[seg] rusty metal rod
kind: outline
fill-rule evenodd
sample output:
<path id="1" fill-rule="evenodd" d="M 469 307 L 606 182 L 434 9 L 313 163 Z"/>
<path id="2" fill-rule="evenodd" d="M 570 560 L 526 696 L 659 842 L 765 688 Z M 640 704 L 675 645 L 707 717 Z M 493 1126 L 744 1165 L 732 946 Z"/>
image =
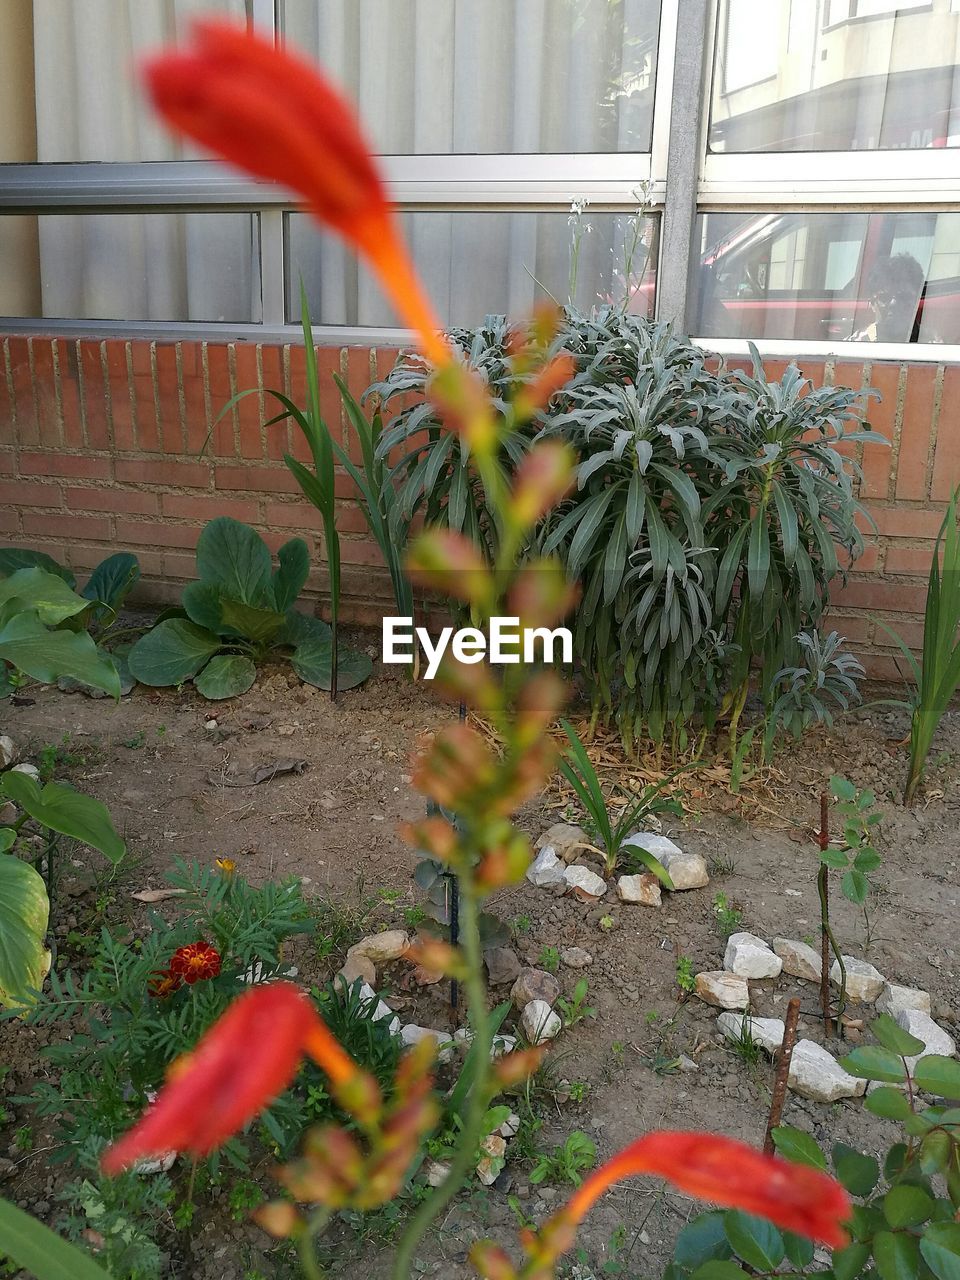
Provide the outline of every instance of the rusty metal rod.
<path id="1" fill-rule="evenodd" d="M 796 1038 L 798 1017 L 800 1012 L 800 998 L 792 998 L 789 1002 L 785 1018 L 785 1028 L 783 1041 L 778 1055 L 774 1087 L 766 1130 L 763 1149 L 765 1154 L 773 1155 L 775 1151 L 773 1131 L 780 1123 L 785 1100 L 790 1065 Z"/>

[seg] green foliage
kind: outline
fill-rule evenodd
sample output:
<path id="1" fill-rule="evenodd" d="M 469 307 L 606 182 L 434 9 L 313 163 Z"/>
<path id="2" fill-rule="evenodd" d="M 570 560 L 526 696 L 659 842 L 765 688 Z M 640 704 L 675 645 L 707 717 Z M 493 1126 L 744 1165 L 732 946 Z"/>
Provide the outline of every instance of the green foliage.
<path id="1" fill-rule="evenodd" d="M 882 859 L 873 844 L 875 833 L 884 816 L 873 809 L 877 799 L 871 790 L 858 790 L 846 779 L 834 776 L 831 780 L 831 792 L 836 802 L 836 812 L 843 820 L 843 844 L 841 848 L 831 847 L 821 852 L 821 860 L 827 867 L 842 871 L 841 892 L 853 903 L 863 906 L 873 886 L 870 877 L 881 865 Z"/>
<path id="2" fill-rule="evenodd" d="M 737 1210 L 699 1215 L 678 1234 L 669 1280 L 743 1280 L 744 1274 L 782 1274 L 786 1266 L 825 1276 L 826 1280 L 854 1280 L 875 1275 L 880 1280 L 914 1280 L 924 1275 L 940 1280 L 956 1280 L 960 1273 L 960 1105 L 960 1062 L 930 1054 L 918 1060 L 910 1073 L 905 1059 L 921 1052 L 924 1046 L 886 1015 L 871 1025 L 880 1044 L 859 1046 L 841 1063 L 852 1075 L 883 1083 L 864 1099 L 868 1110 L 904 1125 L 906 1141 L 893 1144 L 882 1161 L 837 1142 L 828 1159 L 811 1135 L 787 1125 L 772 1131 L 777 1152 L 783 1158 L 832 1171 L 854 1200 L 850 1245 L 833 1252 L 828 1266 L 816 1265 L 811 1242 L 779 1230 L 770 1223 Z M 919 1100 L 918 1089 L 944 1100 L 931 1106 Z"/>
<path id="3" fill-rule="evenodd" d="M 638 795 L 621 788 L 626 802 L 615 821 L 611 819 L 607 799 L 598 775 L 582 741 L 569 723 L 561 721 L 570 744 L 560 763 L 560 770 L 577 795 L 602 845 L 607 873 L 612 875 L 621 861 L 639 864 L 652 873 L 669 889 L 673 888 L 669 873 L 656 857 L 638 845 L 629 843 L 629 837 L 646 817 L 662 813 L 683 814 L 679 801 L 663 793 L 678 774 L 672 774 L 659 783 L 646 785 Z"/>
<path id="4" fill-rule="evenodd" d="M 833 725 L 832 703 L 845 711 L 862 699 L 856 682 L 866 676 L 863 666 L 852 654 L 840 652 L 846 640 L 833 630 L 825 638 L 815 629 L 801 632 L 795 637 L 802 654 L 802 665 L 782 668 L 774 678 L 771 692 L 772 704 L 767 715 L 764 748 L 767 759 L 771 757 L 776 734 L 781 730 L 796 741 L 814 723 Z"/>
<path id="5" fill-rule="evenodd" d="M 275 570 L 265 541 L 250 527 L 229 517 L 218 517 L 207 524 L 199 538 L 196 554 L 198 578 L 183 590 L 183 611 L 163 619 L 134 645 L 129 655 L 130 670 L 142 683 L 155 686 L 176 685 L 192 680 L 202 696 L 213 700 L 229 698 L 247 691 L 256 679 L 257 664 L 270 656 L 287 656 L 300 679 L 324 689 L 331 687 L 332 657 L 331 628 L 320 619 L 298 612 L 294 607 L 309 574 L 309 556 L 304 539 L 294 538 L 280 548 Z M 369 674 L 370 662 L 366 655 L 352 655 L 340 674 L 341 688 L 360 683 Z"/>
<path id="6" fill-rule="evenodd" d="M 449 869 L 433 858 L 424 857 L 415 866 L 413 878 L 418 887 L 426 892 L 427 898 L 423 911 L 425 916 L 423 927 L 426 931 L 446 939 L 450 938 L 454 897 L 458 891 L 455 877 Z M 477 916 L 481 947 L 485 950 L 508 945 L 511 939 L 511 927 L 491 912 L 480 911 Z"/>
<path id="7" fill-rule="evenodd" d="M 50 964 L 50 954 L 44 945 L 49 919 L 49 902 L 45 884 L 40 874 L 32 866 L 16 857 L 10 856 L 0 847 L 0 1006 L 17 1005 L 30 999 L 29 993 L 40 988 Z M 0 829 L 1 838 L 8 829 Z"/>
<path id="8" fill-rule="evenodd" d="M 559 949 L 555 946 L 544 946 L 541 950 L 537 963 L 539 967 L 549 973 L 555 974 L 558 972 L 560 964 L 560 956 Z"/>
<path id="9" fill-rule="evenodd" d="M 588 1136 L 580 1131 L 574 1131 L 550 1153 L 540 1153 L 530 1175 L 531 1184 L 547 1182 L 579 1186 L 582 1180 L 581 1174 L 595 1165 L 597 1153 L 596 1145 Z"/>
<path id="10" fill-rule="evenodd" d="M 0 1199 L 0 1262 L 5 1256 L 28 1271 L 38 1280 L 108 1280 L 108 1273 L 72 1244 L 68 1243 L 38 1220 L 4 1199 Z"/>
<path id="11" fill-rule="evenodd" d="M 925 609 L 922 655 L 919 662 L 897 632 L 881 620 L 880 625 L 897 643 L 906 661 L 915 686 L 908 701 L 888 700 L 894 704 L 908 707 L 912 710 L 909 763 L 904 793 L 904 804 L 912 804 L 922 776 L 935 732 L 960 683 L 960 534 L 957 524 L 959 494 L 958 490 L 951 498 L 941 526 L 931 560 Z"/>
<path id="12" fill-rule="evenodd" d="M 586 978 L 580 978 L 575 985 L 572 997 L 569 1001 L 563 997 L 558 998 L 556 1003 L 566 1028 L 572 1027 L 585 1018 L 594 1018 L 596 1014 L 596 1008 L 586 1003 L 588 992 L 588 982 Z"/>
<path id="13" fill-rule="evenodd" d="M 743 921 L 743 914 L 741 910 L 731 905 L 723 892 L 719 892 L 714 896 L 713 906 L 714 914 L 718 930 L 725 939 L 739 930 Z"/>
<path id="14" fill-rule="evenodd" d="M 694 963 L 691 957 L 682 954 L 677 957 L 675 972 L 676 983 L 681 993 L 684 997 L 694 992 L 696 988 Z"/>

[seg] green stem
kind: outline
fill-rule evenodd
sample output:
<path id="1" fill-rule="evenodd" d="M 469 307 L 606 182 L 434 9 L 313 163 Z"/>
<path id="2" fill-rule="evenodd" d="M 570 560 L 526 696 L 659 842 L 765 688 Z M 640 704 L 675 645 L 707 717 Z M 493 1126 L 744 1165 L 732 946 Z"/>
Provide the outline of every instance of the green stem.
<path id="1" fill-rule="evenodd" d="M 473 1168 L 489 1100 L 486 1086 L 489 1070 L 492 1035 L 482 974 L 482 950 L 480 944 L 477 904 L 473 885 L 465 878 L 461 885 L 460 920 L 460 936 L 467 967 L 465 986 L 469 1016 L 474 1037 L 473 1044 L 477 1049 L 475 1075 L 471 1085 L 459 1144 L 446 1179 L 428 1198 L 413 1217 L 398 1246 L 392 1274 L 394 1280 L 409 1280 L 415 1250 L 428 1229 L 459 1191 Z"/>
<path id="2" fill-rule="evenodd" d="M 302 1270 L 309 1280 L 324 1280 L 324 1272 L 317 1260 L 314 1245 L 316 1237 L 323 1231 L 330 1219 L 330 1211 L 325 1208 L 319 1208 L 311 1216 L 298 1240 L 298 1249 Z"/>

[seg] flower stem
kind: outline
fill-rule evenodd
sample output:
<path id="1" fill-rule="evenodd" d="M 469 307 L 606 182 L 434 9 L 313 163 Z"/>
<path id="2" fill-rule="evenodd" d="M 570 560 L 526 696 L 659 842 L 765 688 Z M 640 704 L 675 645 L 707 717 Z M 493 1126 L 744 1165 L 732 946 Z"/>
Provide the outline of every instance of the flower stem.
<path id="1" fill-rule="evenodd" d="M 465 987 L 476 1062 L 458 1147 L 446 1179 L 428 1198 L 413 1217 L 398 1247 L 393 1268 L 393 1280 L 408 1280 L 415 1250 L 428 1229 L 462 1187 L 473 1167 L 489 1099 L 487 1085 L 492 1041 L 491 1024 L 486 1005 L 486 996 L 482 975 L 482 954 L 479 935 L 477 903 L 473 886 L 465 876 L 461 886 L 460 917 L 460 937 L 467 964 Z"/>
<path id="2" fill-rule="evenodd" d="M 325 1273 L 318 1262 L 316 1256 L 314 1243 L 317 1236 L 322 1233 L 330 1218 L 330 1211 L 325 1208 L 319 1208 L 311 1216 L 297 1242 L 302 1271 L 309 1280 L 324 1280 Z"/>

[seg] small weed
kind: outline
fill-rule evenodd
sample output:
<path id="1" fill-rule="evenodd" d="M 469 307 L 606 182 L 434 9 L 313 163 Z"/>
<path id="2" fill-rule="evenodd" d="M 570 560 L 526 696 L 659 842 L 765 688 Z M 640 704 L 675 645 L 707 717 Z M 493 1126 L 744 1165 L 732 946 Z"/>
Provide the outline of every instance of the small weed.
<path id="1" fill-rule="evenodd" d="M 676 967 L 676 983 L 684 998 L 694 992 L 696 986 L 694 964 L 689 956 L 681 954 L 677 956 Z"/>
<path id="2" fill-rule="evenodd" d="M 529 933 L 532 927 L 532 918 L 527 914 L 521 914 L 514 917 L 512 924 L 512 930 L 515 936 L 520 937 Z"/>
<path id="3" fill-rule="evenodd" d="M 739 1034 L 737 1039 L 729 1042 L 733 1051 L 745 1065 L 752 1067 L 757 1065 L 763 1058 L 763 1050 L 761 1045 L 753 1038 L 748 1020 L 745 1015 L 741 1022 Z"/>
<path id="4" fill-rule="evenodd" d="M 549 973 L 554 974 L 559 970 L 560 962 L 560 954 L 558 948 L 554 946 L 544 946 L 541 951 L 538 959 L 538 963 L 542 969 Z"/>
<path id="5" fill-rule="evenodd" d="M 541 1153 L 530 1175 L 531 1183 L 538 1184 L 548 1181 L 552 1183 L 564 1183 L 579 1186 L 582 1180 L 580 1174 L 593 1167 L 596 1161 L 596 1146 L 592 1139 L 580 1131 L 575 1131 L 567 1137 L 563 1144 L 557 1146 L 551 1154 Z"/>
<path id="6" fill-rule="evenodd" d="M 570 1083 L 568 1092 L 570 1101 L 580 1106 L 589 1096 L 591 1089 L 591 1085 L 587 1082 L 578 1080 Z"/>
<path id="7" fill-rule="evenodd" d="M 15 1131 L 13 1139 L 13 1144 L 17 1151 L 26 1153 L 32 1151 L 34 1146 L 34 1140 L 32 1130 L 29 1125 L 23 1125 Z"/>
<path id="8" fill-rule="evenodd" d="M 599 926 L 601 930 L 608 932 L 614 928 L 616 922 L 613 916 L 605 915 L 599 919 Z"/>
<path id="9" fill-rule="evenodd" d="M 69 734 L 62 737 L 61 744 L 46 744 L 37 752 L 38 769 L 41 779 L 45 783 L 51 780 L 58 769 L 82 766 L 86 763 L 86 757 L 75 749 Z"/>
<path id="10" fill-rule="evenodd" d="M 652 1026 L 658 1022 L 661 1016 L 658 1010 L 649 1010 L 644 1016 L 647 1025 Z"/>
<path id="11" fill-rule="evenodd" d="M 740 929 L 743 921 L 743 914 L 741 910 L 728 902 L 727 896 L 719 891 L 715 896 L 713 906 L 717 927 L 723 938 L 727 938 Z"/>
<path id="12" fill-rule="evenodd" d="M 173 1223 L 177 1230 L 188 1230 L 192 1225 L 196 1210 L 196 1205 L 192 1202 L 184 1201 L 175 1208 L 172 1215 Z"/>
<path id="13" fill-rule="evenodd" d="M 588 992 L 588 984 L 586 978 L 580 978 L 575 986 L 572 999 L 568 1000 L 562 997 L 557 1000 L 557 1007 L 563 1019 L 565 1027 L 572 1027 L 585 1018 L 594 1018 L 596 1014 L 596 1008 L 585 1003 Z"/>
<path id="14" fill-rule="evenodd" d="M 404 923 L 410 929 L 415 929 L 420 926 L 427 917 L 424 909 L 417 905 L 412 905 L 404 909 L 403 914 Z"/>
<path id="15" fill-rule="evenodd" d="M 708 865 L 711 876 L 730 876 L 736 873 L 736 859 L 732 853 L 718 850 L 709 857 Z"/>
<path id="16" fill-rule="evenodd" d="M 121 742 L 123 746 L 131 750 L 137 750 L 143 748 L 146 738 L 145 731 L 142 730 Z"/>
<path id="17" fill-rule="evenodd" d="M 236 1222 L 242 1222 L 248 1217 L 251 1211 L 264 1201 L 264 1192 L 256 1183 L 249 1179 L 240 1179 L 231 1189 L 228 1200 L 231 1218 Z"/>

